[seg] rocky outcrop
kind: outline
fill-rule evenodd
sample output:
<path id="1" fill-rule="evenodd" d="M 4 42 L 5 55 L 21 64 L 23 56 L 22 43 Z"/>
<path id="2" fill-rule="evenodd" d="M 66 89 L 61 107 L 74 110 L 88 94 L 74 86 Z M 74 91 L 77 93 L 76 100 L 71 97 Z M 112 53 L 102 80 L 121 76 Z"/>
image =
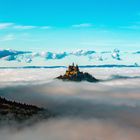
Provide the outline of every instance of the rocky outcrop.
<path id="1" fill-rule="evenodd" d="M 65 71 L 67 72 L 63 75 L 58 76 L 57 79 L 60 79 L 68 81 L 84 81 L 92 82 L 96 82 L 100 81 L 88 73 L 86 72 L 84 73 L 80 71 L 78 65 L 74 66 L 74 62 L 73 65 L 68 67 L 68 70 Z"/>

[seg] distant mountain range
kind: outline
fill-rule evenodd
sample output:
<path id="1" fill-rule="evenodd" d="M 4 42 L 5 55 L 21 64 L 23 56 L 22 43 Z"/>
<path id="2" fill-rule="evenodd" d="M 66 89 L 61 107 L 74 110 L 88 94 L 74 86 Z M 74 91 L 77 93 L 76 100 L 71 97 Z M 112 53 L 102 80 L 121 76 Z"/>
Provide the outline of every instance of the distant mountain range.
<path id="1" fill-rule="evenodd" d="M 83 65 L 79 66 L 79 68 L 118 68 L 133 67 L 140 67 L 140 65 L 136 64 L 132 65 L 122 65 L 110 64 L 107 64 L 103 65 L 85 65 L 81 66 Z M 24 66 L 22 67 L 0 67 L 0 69 L 21 69 L 19 68 L 27 69 L 38 68 L 36 69 L 41 68 L 47 68 L 45 69 L 50 68 L 55 68 L 53 69 L 58 68 L 68 68 L 65 66 Z"/>
<path id="2" fill-rule="evenodd" d="M 19 63 L 21 62 L 25 64 L 30 64 L 34 65 L 36 63 L 37 65 L 39 61 L 42 62 L 42 65 L 45 65 L 45 62 L 49 60 L 50 61 L 58 60 L 62 60 L 62 65 L 65 60 L 63 59 L 68 59 L 68 57 L 78 59 L 84 59 L 85 61 L 84 65 L 85 64 L 92 64 L 91 62 L 98 64 L 98 62 L 101 64 L 107 64 L 111 62 L 114 62 L 115 64 L 119 64 L 123 62 L 123 64 L 138 63 L 139 63 L 139 59 L 140 51 L 132 51 L 128 52 L 124 51 L 120 51 L 118 48 L 115 49 L 111 51 L 97 51 L 90 49 L 92 50 L 85 50 L 81 49 L 69 51 L 64 51 L 60 52 L 46 51 L 36 52 L 20 50 L 4 49 L 0 49 L 0 61 L 5 62 L 3 61 L 12 62 Z M 5 66 L 4 62 L 3 64 L 0 66 Z M 80 64 L 82 63 L 80 62 L 79 62 Z M 58 65 L 60 65 L 59 63 Z M 53 65 L 53 62 L 52 63 Z"/>

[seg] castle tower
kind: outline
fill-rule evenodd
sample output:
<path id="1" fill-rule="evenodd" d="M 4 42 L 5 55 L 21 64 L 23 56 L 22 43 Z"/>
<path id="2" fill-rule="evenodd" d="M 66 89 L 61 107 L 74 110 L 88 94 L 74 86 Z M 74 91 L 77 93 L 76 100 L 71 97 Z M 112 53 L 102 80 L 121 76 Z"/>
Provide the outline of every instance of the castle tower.
<path id="1" fill-rule="evenodd" d="M 77 64 L 76 66 L 76 71 L 80 72 L 79 71 L 79 68 Z"/>
<path id="2" fill-rule="evenodd" d="M 72 64 L 73 68 L 74 66 L 74 61 Z"/>

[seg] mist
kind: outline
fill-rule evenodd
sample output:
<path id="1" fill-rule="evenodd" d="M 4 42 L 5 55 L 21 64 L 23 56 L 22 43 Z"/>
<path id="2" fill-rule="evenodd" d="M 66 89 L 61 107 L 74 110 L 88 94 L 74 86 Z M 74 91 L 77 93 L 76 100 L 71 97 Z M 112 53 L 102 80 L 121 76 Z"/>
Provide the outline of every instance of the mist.
<path id="1" fill-rule="evenodd" d="M 83 69 L 83 71 L 87 71 L 92 74 L 97 78 L 102 80 L 98 83 L 94 83 L 82 82 L 77 83 L 73 82 L 65 82 L 54 79 L 55 77 L 64 72 L 64 69 L 25 69 L 17 69 L 1 70 L 0 77 L 1 81 L 0 92 L 0 96 L 5 97 L 8 99 L 30 104 L 36 105 L 40 107 L 46 108 L 56 114 L 56 117 L 45 121 L 42 121 L 38 124 L 18 130 L 7 127 L 0 130 L 0 139 L 5 140 L 16 140 L 20 139 L 41 140 L 57 140 L 55 139 L 62 140 L 109 140 L 139 140 L 140 138 L 140 119 L 140 86 L 139 69 L 134 68 L 116 69 L 105 69 Z"/>

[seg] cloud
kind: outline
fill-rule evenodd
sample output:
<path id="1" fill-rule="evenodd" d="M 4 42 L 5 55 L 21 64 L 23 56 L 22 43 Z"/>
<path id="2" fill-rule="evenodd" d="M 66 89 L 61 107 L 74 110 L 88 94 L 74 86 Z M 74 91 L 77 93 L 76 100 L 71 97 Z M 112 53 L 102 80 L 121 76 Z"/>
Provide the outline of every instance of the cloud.
<path id="1" fill-rule="evenodd" d="M 102 51 L 101 54 L 107 54 L 111 53 L 111 51 Z"/>
<path id="2" fill-rule="evenodd" d="M 53 27 L 51 26 L 38 26 L 24 25 L 16 25 L 12 27 L 15 29 L 25 30 L 36 29 L 51 29 Z"/>
<path id="3" fill-rule="evenodd" d="M 39 28 L 44 29 L 51 29 L 53 27 L 51 26 L 42 26 Z"/>
<path id="4" fill-rule="evenodd" d="M 91 55 L 88 57 L 90 61 L 91 60 L 94 59 L 92 60 L 103 61 L 106 59 L 102 57 L 104 56 L 98 55 Z"/>
<path id="5" fill-rule="evenodd" d="M 2 57 L 6 57 L 2 59 L 8 61 L 13 60 L 14 60 L 18 62 L 22 62 L 29 63 L 36 61 L 36 62 L 40 61 L 44 63 L 49 60 L 59 60 L 64 59 L 68 57 L 70 58 L 77 57 L 77 59 L 82 58 L 83 60 L 83 58 L 92 65 L 92 62 L 95 62 L 97 66 L 97 62 L 101 62 L 102 65 L 106 64 L 109 65 L 115 64 L 122 65 L 131 65 L 138 64 L 137 57 L 139 56 L 134 54 L 139 54 L 139 51 L 135 52 L 128 52 L 128 53 L 118 50 L 120 49 L 115 49 L 111 52 L 112 51 L 107 51 L 107 50 L 103 52 L 104 51 L 95 52 L 97 51 L 90 49 L 92 50 L 88 50 L 80 49 L 82 50 L 66 51 L 60 52 L 54 51 L 56 52 L 51 51 L 33 52 L 30 51 L 26 52 L 21 50 L 21 51 L 12 50 L 12 52 L 12 53 Z M 11 52 L 8 50 L 3 50 L 3 52 Z M 16 53 L 12 54 L 14 53 L 13 52 L 18 52 Z M 135 57 L 132 56 L 136 55 L 135 56 Z M 21 52 L 23 53 L 18 53 Z M 127 60 L 129 59 L 130 61 Z"/>
<path id="6" fill-rule="evenodd" d="M 118 49 L 114 49 L 114 50 L 112 54 L 112 58 L 117 60 L 121 60 L 120 55 L 120 51 Z"/>
<path id="7" fill-rule="evenodd" d="M 31 127 L 17 131 L 16 130 L 12 132 L 9 128 L 1 130 L 0 133 L 0 138 L 3 140 L 28 140 L 46 140 L 44 139 L 51 140 L 139 140 L 140 136 L 138 129 L 139 128 L 132 128 L 126 127 L 122 125 L 119 123 L 105 120 L 93 119 L 73 119 L 65 118 L 63 119 L 50 119 L 49 121 L 45 121 L 33 127 Z"/>
<path id="8" fill-rule="evenodd" d="M 71 55 L 80 56 L 88 56 L 88 55 L 96 53 L 95 51 L 89 50 L 76 50 L 78 51 L 66 52 L 56 52 L 58 53 L 52 52 L 48 52 L 42 51 L 44 52 L 34 54 L 34 58 L 35 56 L 39 56 L 45 58 L 46 60 L 55 59 L 62 59 L 66 57 Z"/>
<path id="9" fill-rule="evenodd" d="M 138 52 L 134 52 L 133 54 L 140 54 L 140 51 L 136 51 Z"/>
<path id="10" fill-rule="evenodd" d="M 2 58 L 2 60 L 11 61 L 12 61 L 16 60 L 17 56 L 16 58 L 17 55 L 8 55 L 10 56 L 6 56 Z"/>
<path id="11" fill-rule="evenodd" d="M 18 55 L 18 57 L 14 57 L 16 61 L 17 60 L 19 61 L 17 62 L 25 61 L 26 63 L 30 63 L 32 62 L 34 58 L 38 57 L 39 58 L 44 58 L 44 60 L 56 60 L 63 59 L 68 56 L 78 56 L 76 57 L 85 56 L 89 56 L 96 53 L 95 51 L 91 50 L 75 50 L 77 51 L 67 52 L 51 52 L 47 51 L 39 52 L 36 53 L 32 52 L 29 54 L 26 53 L 22 54 L 21 53 L 22 57 L 21 56 L 20 58 L 20 54 L 15 54 L 15 56 Z M 10 60 L 11 57 L 9 56 L 7 57 L 3 60 L 8 60 L 6 61 Z"/>
<path id="12" fill-rule="evenodd" d="M 61 59 L 69 55 L 65 52 L 61 52 L 63 53 L 54 53 L 53 55 L 53 59 Z"/>
<path id="13" fill-rule="evenodd" d="M 74 51 L 69 54 L 71 54 L 77 56 L 85 56 L 97 53 L 93 50 L 76 50 L 78 51 Z"/>
<path id="14" fill-rule="evenodd" d="M 27 63 L 31 63 L 32 62 L 32 58 L 30 57 L 25 60 L 26 62 Z"/>
<path id="15" fill-rule="evenodd" d="M 10 22 L 12 23 L 9 22 L 9 23 L 4 22 L 6 23 L 2 22 L 4 23 L 0 23 L 0 30 L 9 28 L 10 29 L 24 30 L 37 29 L 50 29 L 53 27 L 51 26 L 40 26 L 26 25 L 21 25 L 14 23 Z"/>
<path id="16" fill-rule="evenodd" d="M 67 56 L 69 55 L 65 52 L 56 53 L 50 52 L 42 52 L 38 54 L 40 55 L 39 56 L 43 57 L 48 60 L 51 59 L 62 59 Z"/>
<path id="17" fill-rule="evenodd" d="M 94 26 L 90 23 L 81 23 L 83 24 L 78 24 L 72 25 L 72 27 L 77 28 L 90 27 Z"/>
<path id="18" fill-rule="evenodd" d="M 91 59 L 98 61 L 112 60 L 114 59 L 117 60 L 122 60 L 120 52 L 120 50 L 116 49 L 114 49 L 113 52 L 109 51 L 104 51 L 96 53 L 97 54 L 92 54 L 88 56 L 89 60 L 93 60 Z"/>
<path id="19" fill-rule="evenodd" d="M 8 98 L 8 99 L 37 105 L 46 108 L 55 113 L 59 116 L 50 119 L 41 121 L 40 123 L 33 126 L 28 126 L 23 129 L 17 129 L 12 126 L 0 129 L 0 139 L 5 140 L 23 140 L 27 139 L 34 140 L 44 140 L 44 138 L 48 140 L 82 140 L 80 139 L 89 140 L 139 140 L 140 138 L 139 127 L 140 129 L 140 120 L 139 122 L 140 114 L 139 110 L 140 108 L 140 93 L 139 95 L 140 88 L 139 84 L 140 78 L 136 79 L 136 78 L 127 80 L 121 79 L 114 79 L 110 81 L 106 81 L 97 83 L 92 83 L 82 82 L 78 83 L 72 82 L 66 82 L 58 81 L 54 78 L 58 75 L 64 72 L 64 69 L 8 69 L 2 70 L 1 68 L 0 73 L 0 90 L 1 96 Z M 81 69 L 89 72 L 96 77 L 102 77 L 102 79 L 107 79 L 114 74 L 118 73 L 119 75 L 134 76 L 139 74 L 139 69 L 107 69 Z"/>
<path id="20" fill-rule="evenodd" d="M 2 37 L 0 37 L 0 41 L 11 41 L 16 39 L 15 35 L 13 34 L 8 34 Z"/>
<path id="21" fill-rule="evenodd" d="M 2 59 L 8 61 L 12 61 L 17 59 L 18 57 L 18 55 L 26 54 L 27 53 L 31 53 L 29 52 L 21 51 L 17 51 L 9 49 L 6 50 L 2 49 L 0 51 L 0 59 Z"/>
<path id="22" fill-rule="evenodd" d="M 16 25 L 12 27 L 15 29 L 18 29 L 25 30 L 37 28 L 37 26 L 30 26 L 20 25 Z"/>
<path id="23" fill-rule="evenodd" d="M 0 30 L 3 29 L 5 29 L 13 25 L 15 23 L 0 23 Z"/>

